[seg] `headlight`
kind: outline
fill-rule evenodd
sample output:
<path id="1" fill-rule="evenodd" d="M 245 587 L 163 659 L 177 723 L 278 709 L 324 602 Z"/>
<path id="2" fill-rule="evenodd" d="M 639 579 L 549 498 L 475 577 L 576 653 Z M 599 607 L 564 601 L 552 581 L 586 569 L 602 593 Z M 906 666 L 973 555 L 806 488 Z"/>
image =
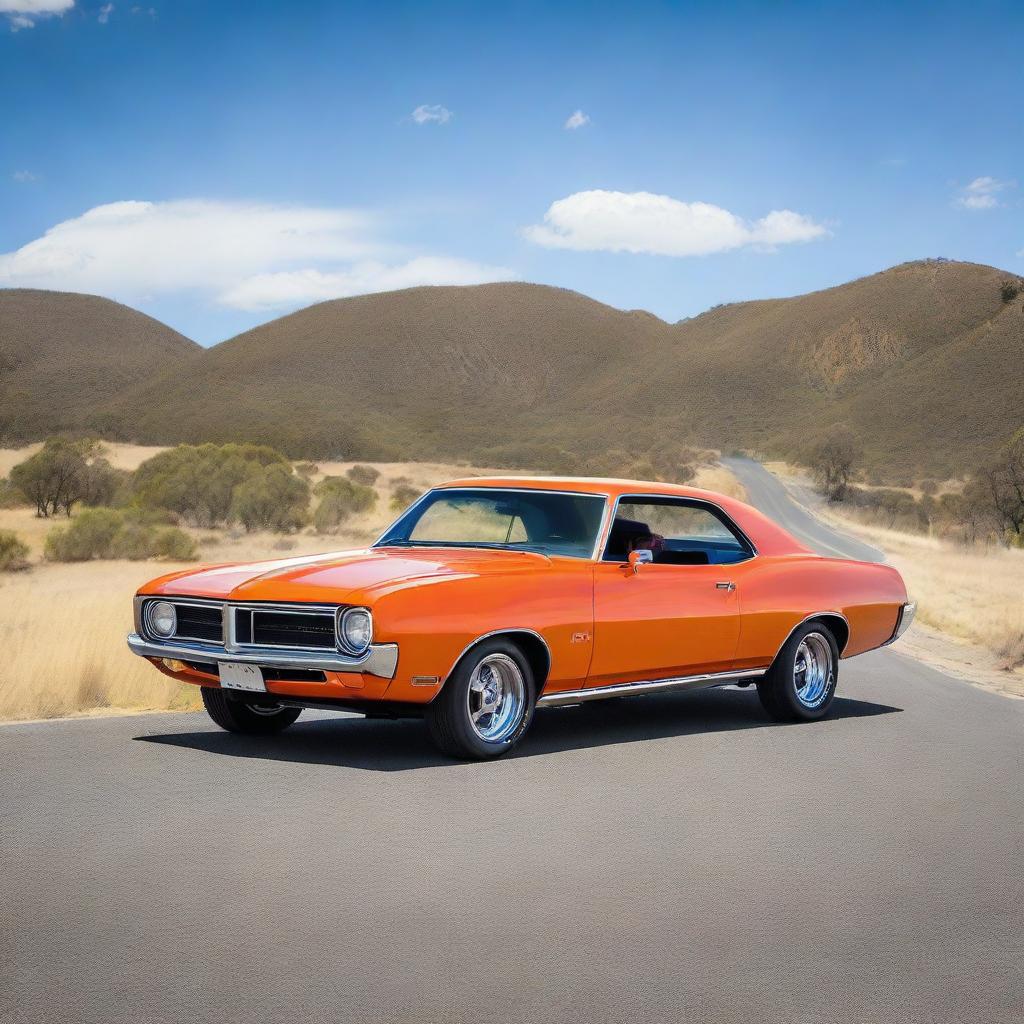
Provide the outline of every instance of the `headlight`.
<path id="1" fill-rule="evenodd" d="M 175 608 L 171 603 L 162 601 L 152 603 L 147 606 L 147 622 L 152 633 L 160 637 L 168 638 L 174 635 L 177 625 Z"/>
<path id="2" fill-rule="evenodd" d="M 339 622 L 339 639 L 343 648 L 357 656 L 364 654 L 369 648 L 372 642 L 373 634 L 373 625 L 372 616 L 369 610 L 364 608 L 350 608 L 341 615 Z"/>

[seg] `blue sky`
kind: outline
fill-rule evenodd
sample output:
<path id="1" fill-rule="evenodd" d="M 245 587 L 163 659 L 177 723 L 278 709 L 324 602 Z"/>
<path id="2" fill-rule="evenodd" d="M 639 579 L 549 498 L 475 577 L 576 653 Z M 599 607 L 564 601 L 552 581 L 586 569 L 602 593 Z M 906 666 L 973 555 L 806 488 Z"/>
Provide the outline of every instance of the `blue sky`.
<path id="1" fill-rule="evenodd" d="M 860 3 L 382 4 L 54 0 L 0 0 L 0 284 L 96 292 L 131 303 L 207 345 L 317 299 L 405 285 L 516 278 L 572 288 L 621 308 L 644 308 L 672 321 L 722 302 L 797 293 L 828 286 L 910 259 L 938 256 L 983 262 L 1024 274 L 1024 5 L 1017 3 Z"/>

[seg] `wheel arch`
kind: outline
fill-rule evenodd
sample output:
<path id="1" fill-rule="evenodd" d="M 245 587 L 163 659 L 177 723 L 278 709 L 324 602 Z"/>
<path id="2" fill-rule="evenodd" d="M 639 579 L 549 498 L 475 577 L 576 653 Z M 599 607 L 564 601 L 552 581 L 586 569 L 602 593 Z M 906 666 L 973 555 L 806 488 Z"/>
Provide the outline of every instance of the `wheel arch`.
<path id="1" fill-rule="evenodd" d="M 773 665 L 796 631 L 811 622 L 820 622 L 828 628 L 835 638 L 840 658 L 841 659 L 850 639 L 850 628 L 848 620 L 840 611 L 820 611 L 807 616 L 794 625 L 785 638 L 779 648 L 772 663 Z"/>
<path id="2" fill-rule="evenodd" d="M 484 642 L 499 638 L 508 638 L 518 645 L 529 663 L 534 676 L 537 696 L 543 691 L 551 665 L 551 656 L 550 649 L 545 639 L 537 631 L 524 627 L 512 627 L 488 632 L 476 638 L 460 653 L 445 676 L 442 685 L 437 692 L 443 690 L 444 686 L 462 662 L 468 657 Z"/>

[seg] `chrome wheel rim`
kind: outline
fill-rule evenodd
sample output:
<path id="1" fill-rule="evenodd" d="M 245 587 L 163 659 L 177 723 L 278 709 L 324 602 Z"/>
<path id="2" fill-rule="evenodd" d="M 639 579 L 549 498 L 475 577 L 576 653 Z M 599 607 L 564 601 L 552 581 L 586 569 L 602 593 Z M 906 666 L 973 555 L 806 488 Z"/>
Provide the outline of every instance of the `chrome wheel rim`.
<path id="1" fill-rule="evenodd" d="M 515 732 L 521 722 L 526 702 L 526 688 L 522 672 L 516 662 L 509 656 L 502 654 L 491 654 L 482 659 L 475 667 L 471 676 L 467 693 L 469 720 L 474 732 L 485 742 L 502 742 Z"/>
<path id="2" fill-rule="evenodd" d="M 246 706 L 252 713 L 263 716 L 271 717 L 277 714 L 282 710 L 282 706 L 278 704 L 246 704 Z"/>
<path id="3" fill-rule="evenodd" d="M 809 633 L 800 643 L 797 649 L 794 666 L 794 684 L 798 701 L 805 707 L 811 709 L 818 707 L 824 702 L 828 695 L 834 679 L 832 649 L 825 637 L 818 633 Z"/>

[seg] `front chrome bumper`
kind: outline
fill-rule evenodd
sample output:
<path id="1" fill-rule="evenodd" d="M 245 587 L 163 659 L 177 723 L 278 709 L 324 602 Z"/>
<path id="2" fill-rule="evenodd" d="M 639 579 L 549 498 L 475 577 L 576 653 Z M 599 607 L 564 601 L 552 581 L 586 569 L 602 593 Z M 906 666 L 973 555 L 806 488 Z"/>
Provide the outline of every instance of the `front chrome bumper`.
<path id="1" fill-rule="evenodd" d="M 287 651 L 254 648 L 243 651 L 227 651 L 222 646 L 176 641 L 157 643 L 132 632 L 127 638 L 128 648 L 140 657 L 211 663 L 231 662 L 258 665 L 282 669 L 297 669 L 352 673 L 363 673 L 387 679 L 393 678 L 397 668 L 399 649 L 396 643 L 373 644 L 365 655 L 358 658 L 335 652 Z"/>

